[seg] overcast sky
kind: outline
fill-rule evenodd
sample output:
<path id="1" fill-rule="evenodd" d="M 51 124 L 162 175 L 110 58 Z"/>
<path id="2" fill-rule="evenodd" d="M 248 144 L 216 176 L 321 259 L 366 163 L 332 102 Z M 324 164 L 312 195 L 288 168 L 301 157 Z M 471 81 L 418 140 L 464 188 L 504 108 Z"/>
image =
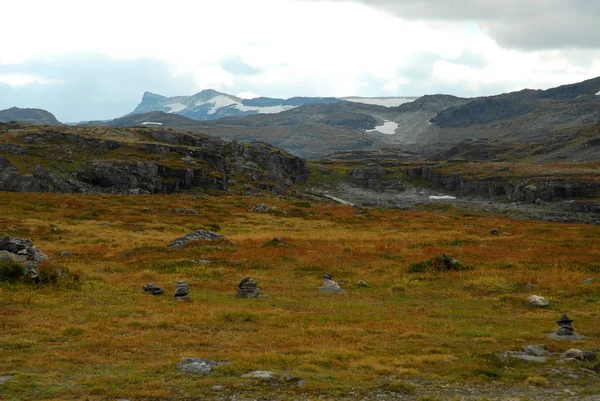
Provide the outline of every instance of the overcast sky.
<path id="1" fill-rule="evenodd" d="M 446 93 L 462 96 L 488 95 L 526 88 L 541 89 L 600 76 L 600 1 L 594 0 L 293 0 L 51 0 L 20 0 L 0 2 L 0 109 L 15 106 L 45 108 L 65 122 L 119 117 L 133 110 L 146 90 L 168 96 L 187 95 L 209 88 L 245 97 L 260 96 L 280 97 L 303 96 L 416 96 L 435 93 Z"/>

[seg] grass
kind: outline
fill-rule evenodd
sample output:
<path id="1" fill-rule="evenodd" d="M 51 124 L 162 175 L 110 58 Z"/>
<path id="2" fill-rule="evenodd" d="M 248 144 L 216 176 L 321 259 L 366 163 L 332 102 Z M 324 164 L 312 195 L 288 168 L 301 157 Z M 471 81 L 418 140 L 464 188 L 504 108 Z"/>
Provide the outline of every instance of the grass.
<path id="1" fill-rule="evenodd" d="M 427 398 L 415 379 L 462 383 L 497 383 L 515 386 L 543 386 L 543 367 L 498 359 L 495 355 L 529 344 L 545 343 L 556 354 L 574 346 L 545 338 L 561 314 L 568 312 L 579 332 L 589 337 L 576 345 L 584 350 L 600 345 L 600 274 L 596 268 L 600 254 L 600 226 L 510 220 L 488 215 L 465 215 L 455 210 L 429 212 L 368 209 L 369 219 L 353 214 L 352 207 L 311 202 L 309 208 L 294 201 L 273 197 L 165 195 L 145 196 L 0 193 L 0 233 L 29 238 L 65 271 L 76 272 L 77 280 L 36 285 L 23 282 L 0 281 L 0 375 L 15 375 L 0 387 L 0 400 L 120 399 L 164 400 L 224 397 L 234 394 L 245 397 L 316 398 L 323 393 L 332 397 L 381 390 Z M 211 225 L 237 244 L 233 245 L 197 243 L 182 249 L 168 249 L 166 243 L 186 233 Z M 177 372 L 176 365 L 180 357 L 199 357 L 226 362 L 204 378 Z M 441 273 L 426 269 L 410 274 L 410 267 L 447 253 L 472 269 L 451 269 Z M 303 388 L 285 380 L 278 388 L 240 376 L 254 370 L 271 370 L 281 376 L 305 379 Z M 238 284 L 245 275 L 255 278 L 267 299 L 234 299 Z M 317 289 L 325 272 L 331 272 L 348 294 L 323 294 Z M 172 301 L 173 283 L 184 279 L 190 286 L 191 303 Z M 532 309 L 523 301 L 534 292 L 552 300 L 549 309 Z M 154 281 L 166 291 L 162 297 L 142 293 L 141 286 Z M 254 213 L 249 210 L 258 202 L 276 206 L 280 213 Z M 511 236 L 490 237 L 490 227 L 510 227 Z M 263 247 L 275 237 L 283 237 L 294 247 Z M 172 208 L 196 209 L 199 215 L 172 214 Z M 585 244 L 585 252 L 561 246 L 566 243 Z M 358 280 L 369 282 L 370 288 L 356 288 Z M 213 386 L 225 386 L 221 392 L 212 390 Z M 581 283 L 592 276 L 591 284 Z M 534 283 L 533 291 L 524 285 Z"/>

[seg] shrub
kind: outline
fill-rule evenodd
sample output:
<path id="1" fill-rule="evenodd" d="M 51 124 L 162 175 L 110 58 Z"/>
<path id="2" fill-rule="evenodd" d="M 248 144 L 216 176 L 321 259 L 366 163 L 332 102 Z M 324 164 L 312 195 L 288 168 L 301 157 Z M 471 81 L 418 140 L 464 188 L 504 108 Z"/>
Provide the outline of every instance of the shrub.
<path id="1" fill-rule="evenodd" d="M 408 268 L 408 273 L 440 272 L 468 270 L 472 269 L 450 256 L 444 254 L 427 260 L 417 263 L 410 264 Z"/>
<path id="2" fill-rule="evenodd" d="M 23 267 L 20 263 L 11 261 L 0 261 L 0 281 L 15 282 L 19 281 L 25 276 L 25 272 Z"/>

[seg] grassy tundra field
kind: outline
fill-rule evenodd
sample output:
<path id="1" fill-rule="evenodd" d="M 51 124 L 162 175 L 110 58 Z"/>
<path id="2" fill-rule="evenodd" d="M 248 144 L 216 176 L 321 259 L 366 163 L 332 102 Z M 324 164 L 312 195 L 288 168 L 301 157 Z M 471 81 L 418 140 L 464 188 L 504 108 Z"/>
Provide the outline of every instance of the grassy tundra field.
<path id="1" fill-rule="evenodd" d="M 0 233 L 29 239 L 50 257 L 52 263 L 70 272 L 55 284 L 0 283 L 0 376 L 12 376 L 0 386 L 0 400 L 123 400 L 253 399 L 338 398 L 358 399 L 374 395 L 424 400 L 463 399 L 449 396 L 453 388 L 504 389 L 532 389 L 539 392 L 576 388 L 580 396 L 600 397 L 598 362 L 559 364 L 554 356 L 544 365 L 502 358 L 502 352 L 540 343 L 557 356 L 570 348 L 589 349 L 600 346 L 600 230 L 599 226 L 520 221 L 435 206 L 420 210 L 355 209 L 349 206 L 264 197 L 169 195 L 90 195 L 0 193 Z M 165 247 L 169 241 L 203 227 L 227 236 L 236 244 L 200 242 L 179 250 Z M 461 271 L 412 273 L 409 266 L 442 254 L 450 255 L 470 268 Z M 183 356 L 230 362 L 217 367 L 206 377 L 177 372 L 176 364 Z M 546 338 L 563 312 L 575 320 L 575 329 L 588 338 L 573 343 Z M 255 279 L 268 298 L 234 299 L 238 282 L 247 275 Z M 347 290 L 347 294 L 325 294 L 317 289 L 327 271 Z M 176 302 L 172 300 L 173 284 L 180 279 L 188 281 L 192 302 Z M 532 308 L 525 299 L 534 293 L 551 300 L 548 308 Z M 276 372 L 275 378 L 269 381 L 241 376 L 255 370 Z M 165 295 L 153 296 L 140 291 L 150 281 L 165 289 Z M 249 209 L 261 202 L 276 206 L 270 213 L 258 213 Z M 282 237 L 290 247 L 264 246 L 275 237 Z M 175 208 L 194 209 L 198 214 L 178 214 Z M 490 236 L 493 226 L 511 235 Z M 359 279 L 368 283 L 370 288 L 358 288 Z M 207 264 L 192 262 L 200 259 L 212 262 Z"/>

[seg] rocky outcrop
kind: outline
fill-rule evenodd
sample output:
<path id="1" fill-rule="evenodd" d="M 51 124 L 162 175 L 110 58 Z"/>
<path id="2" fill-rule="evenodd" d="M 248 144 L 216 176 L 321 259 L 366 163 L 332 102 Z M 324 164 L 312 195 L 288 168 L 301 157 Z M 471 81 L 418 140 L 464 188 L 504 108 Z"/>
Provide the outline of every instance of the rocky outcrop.
<path id="1" fill-rule="evenodd" d="M 532 203 L 538 200 L 545 201 L 560 201 L 581 198 L 594 198 L 600 191 L 600 185 L 592 183 L 548 179 L 535 181 L 535 183 L 529 182 L 513 183 L 501 178 L 492 178 L 480 181 L 464 177 L 460 174 L 450 174 L 439 171 L 433 166 L 422 166 L 417 168 L 408 169 L 404 172 L 410 177 L 420 177 L 438 187 L 462 197 L 493 197 L 502 196 L 511 201 L 518 202 Z M 595 210 L 595 206 L 589 204 L 579 203 L 572 208 L 588 208 L 588 210 Z"/>
<path id="2" fill-rule="evenodd" d="M 69 193 L 92 192 L 123 193 L 168 193 L 200 187 L 205 189 L 228 191 L 233 185 L 238 192 L 261 189 L 280 193 L 290 186 L 307 178 L 308 170 L 304 160 L 264 143 L 225 142 L 216 138 L 198 134 L 186 134 L 170 130 L 135 128 L 122 129 L 122 141 L 118 132 L 112 131 L 112 138 L 102 137 L 97 128 L 67 127 L 56 128 L 44 127 L 34 128 L 29 126 L 14 124 L 0 124 L 0 148 L 5 156 L 0 156 L 0 190 L 24 192 L 64 192 Z M 19 168 L 28 157 L 44 164 L 26 172 Z"/>
<path id="3" fill-rule="evenodd" d="M 386 169 L 380 166 L 373 165 L 364 167 L 352 169 L 348 171 L 349 178 L 352 183 L 362 187 L 381 191 L 390 189 L 401 190 L 405 187 L 401 180 L 387 179 L 390 173 Z"/>

